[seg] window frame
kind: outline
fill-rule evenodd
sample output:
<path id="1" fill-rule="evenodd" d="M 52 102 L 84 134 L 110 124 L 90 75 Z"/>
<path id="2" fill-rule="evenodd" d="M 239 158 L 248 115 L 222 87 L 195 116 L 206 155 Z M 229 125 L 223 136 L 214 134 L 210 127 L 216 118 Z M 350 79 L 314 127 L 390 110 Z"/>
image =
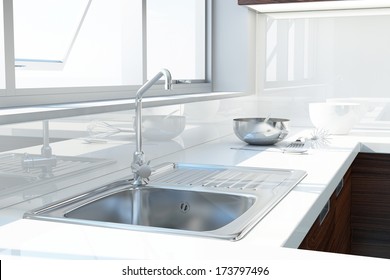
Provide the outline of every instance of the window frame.
<path id="1" fill-rule="evenodd" d="M 74 103 L 91 102 L 124 99 L 133 99 L 137 91 L 141 85 L 102 86 L 69 87 L 47 88 L 16 88 L 15 79 L 15 62 L 13 28 L 13 4 L 12 0 L 3 0 L 4 39 L 5 77 L 5 89 L 0 89 L 0 108 L 38 106 L 68 103 Z M 211 33 L 212 0 L 205 0 L 206 18 L 205 42 L 206 58 L 205 80 L 173 80 L 174 85 L 168 96 L 187 94 L 207 93 L 212 92 L 211 65 L 212 60 Z M 143 40 L 143 82 L 146 82 L 147 69 L 146 46 L 146 0 L 142 0 L 143 12 L 143 28 L 142 32 Z M 151 88 L 147 95 L 151 97 L 162 96 L 167 96 L 167 92 L 162 92 L 162 82 Z"/>

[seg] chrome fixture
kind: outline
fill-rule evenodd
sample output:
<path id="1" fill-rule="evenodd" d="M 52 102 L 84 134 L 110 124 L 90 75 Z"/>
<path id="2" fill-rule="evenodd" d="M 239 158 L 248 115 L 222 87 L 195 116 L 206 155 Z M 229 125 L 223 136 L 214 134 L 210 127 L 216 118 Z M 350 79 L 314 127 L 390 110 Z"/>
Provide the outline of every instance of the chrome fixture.
<path id="1" fill-rule="evenodd" d="M 166 69 L 162 69 L 159 73 L 155 75 L 152 79 L 146 82 L 137 92 L 135 100 L 135 112 L 136 116 L 135 121 L 135 131 L 136 145 L 136 149 L 133 155 L 132 169 L 134 176 L 133 186 L 140 186 L 144 183 L 144 179 L 147 179 L 151 174 L 151 169 L 147 162 L 145 164 L 145 158 L 144 153 L 142 150 L 142 130 L 141 126 L 142 122 L 142 98 L 145 92 L 162 77 L 164 76 L 165 80 L 165 90 L 171 90 L 172 80 L 170 72 Z"/>
<path id="2" fill-rule="evenodd" d="M 41 155 L 32 155 L 25 153 L 22 159 L 22 166 L 24 170 L 28 172 L 34 168 L 41 168 L 42 172 L 40 175 L 41 178 L 47 178 L 53 176 L 52 168 L 56 166 L 57 162 L 56 157 L 52 154 L 52 150 L 50 146 L 49 129 L 49 121 L 44 119 L 43 124 L 43 145 L 41 149 Z"/>

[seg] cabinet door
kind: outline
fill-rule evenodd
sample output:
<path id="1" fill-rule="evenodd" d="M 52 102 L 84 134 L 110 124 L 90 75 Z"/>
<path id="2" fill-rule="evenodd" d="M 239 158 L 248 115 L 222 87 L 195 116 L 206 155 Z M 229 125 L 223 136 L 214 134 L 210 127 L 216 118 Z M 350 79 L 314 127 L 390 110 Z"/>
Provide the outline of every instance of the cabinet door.
<path id="1" fill-rule="evenodd" d="M 349 169 L 336 189 L 329 200 L 328 213 L 321 223 L 321 217 L 326 210 L 326 206 L 324 209 L 302 242 L 299 248 L 304 249 L 340 253 L 348 254 L 351 250 L 351 224 L 350 220 L 351 198 L 351 187 L 352 183 L 351 176 L 351 169 Z"/>
<path id="2" fill-rule="evenodd" d="M 303 249 L 321 251 L 330 251 L 332 246 L 332 235 L 334 228 L 334 207 L 332 207 L 332 200 L 329 200 L 327 205 L 325 205 L 323 210 L 320 215 L 316 220 L 299 247 L 299 249 Z"/>
<path id="3" fill-rule="evenodd" d="M 352 246 L 351 250 L 353 254 L 377 257 L 390 258 L 390 154 L 374 154 L 362 153 L 358 155 L 353 164 L 352 175 L 352 205 L 351 214 L 352 236 Z"/>
<path id="4" fill-rule="evenodd" d="M 351 251 L 351 221 L 350 217 L 351 203 L 351 183 L 352 185 L 351 168 L 346 173 L 342 181 L 341 181 L 334 194 L 333 193 L 334 198 L 333 198 L 335 210 L 335 225 L 333 235 L 333 240 L 330 252 L 349 254 Z"/>

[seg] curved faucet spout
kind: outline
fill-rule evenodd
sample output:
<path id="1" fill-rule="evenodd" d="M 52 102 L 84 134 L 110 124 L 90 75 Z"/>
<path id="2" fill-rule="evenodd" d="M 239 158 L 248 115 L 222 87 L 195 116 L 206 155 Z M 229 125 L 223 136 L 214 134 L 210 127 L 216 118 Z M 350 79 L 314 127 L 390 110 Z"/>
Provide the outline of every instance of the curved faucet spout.
<path id="1" fill-rule="evenodd" d="M 150 169 L 145 162 L 144 154 L 142 150 L 142 100 L 143 96 L 148 89 L 164 76 L 165 80 L 165 90 L 170 90 L 172 83 L 171 73 L 167 69 L 163 69 L 158 73 L 151 79 L 144 84 L 137 92 L 135 100 L 135 127 L 136 149 L 134 153 L 132 166 L 134 177 L 134 185 L 142 185 L 143 178 L 148 178 L 151 172 Z"/>
<path id="2" fill-rule="evenodd" d="M 165 78 L 165 90 L 169 90 L 171 89 L 172 81 L 171 74 L 168 69 L 163 69 L 158 73 L 153 77 L 153 78 L 149 80 L 137 91 L 136 98 L 136 103 L 138 100 L 138 102 L 142 101 L 142 98 L 145 92 L 158 81 L 160 80 L 160 78 L 164 76 Z"/>

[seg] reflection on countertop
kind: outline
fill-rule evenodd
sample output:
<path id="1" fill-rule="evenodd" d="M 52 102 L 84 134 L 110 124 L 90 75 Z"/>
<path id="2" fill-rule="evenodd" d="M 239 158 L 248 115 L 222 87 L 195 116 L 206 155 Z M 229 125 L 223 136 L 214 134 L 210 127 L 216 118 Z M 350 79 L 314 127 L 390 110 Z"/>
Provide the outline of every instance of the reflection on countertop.
<path id="1" fill-rule="evenodd" d="M 130 168 L 132 155 L 135 148 L 135 142 L 132 134 L 124 133 L 118 133 L 107 138 L 104 142 L 89 143 L 85 141 L 85 137 L 71 139 L 50 143 L 55 163 L 50 174 L 44 176 L 44 168 L 37 164 L 41 156 L 43 144 L 36 145 L 39 141 L 33 142 L 34 146 L 4 152 L 0 154 L 0 177 L 2 181 L 0 188 L 0 210 L 31 199 L 51 194 L 51 200 L 56 200 L 56 196 L 59 192 L 77 184 L 121 172 L 127 176 L 131 176 Z M 185 130 L 180 136 L 168 141 L 155 141 L 144 138 L 144 149 L 148 159 L 153 163 L 160 158 L 230 134 L 231 130 L 231 121 L 220 121 L 216 127 L 215 123 L 203 121 L 205 122 L 187 124 Z M 63 129 L 67 130 L 74 129 L 84 130 L 88 121 L 73 124 L 65 122 Z M 41 122 L 38 122 L 29 127 L 34 130 L 27 130 L 27 135 L 36 130 L 33 134 L 40 140 L 38 131 L 42 130 Z M 63 136 L 64 132 L 58 134 L 61 123 L 54 121 L 49 127 L 55 130 L 54 134 Z M 24 166 L 22 161 L 30 158 L 30 166 Z M 23 131 L 21 123 L 19 132 Z"/>

